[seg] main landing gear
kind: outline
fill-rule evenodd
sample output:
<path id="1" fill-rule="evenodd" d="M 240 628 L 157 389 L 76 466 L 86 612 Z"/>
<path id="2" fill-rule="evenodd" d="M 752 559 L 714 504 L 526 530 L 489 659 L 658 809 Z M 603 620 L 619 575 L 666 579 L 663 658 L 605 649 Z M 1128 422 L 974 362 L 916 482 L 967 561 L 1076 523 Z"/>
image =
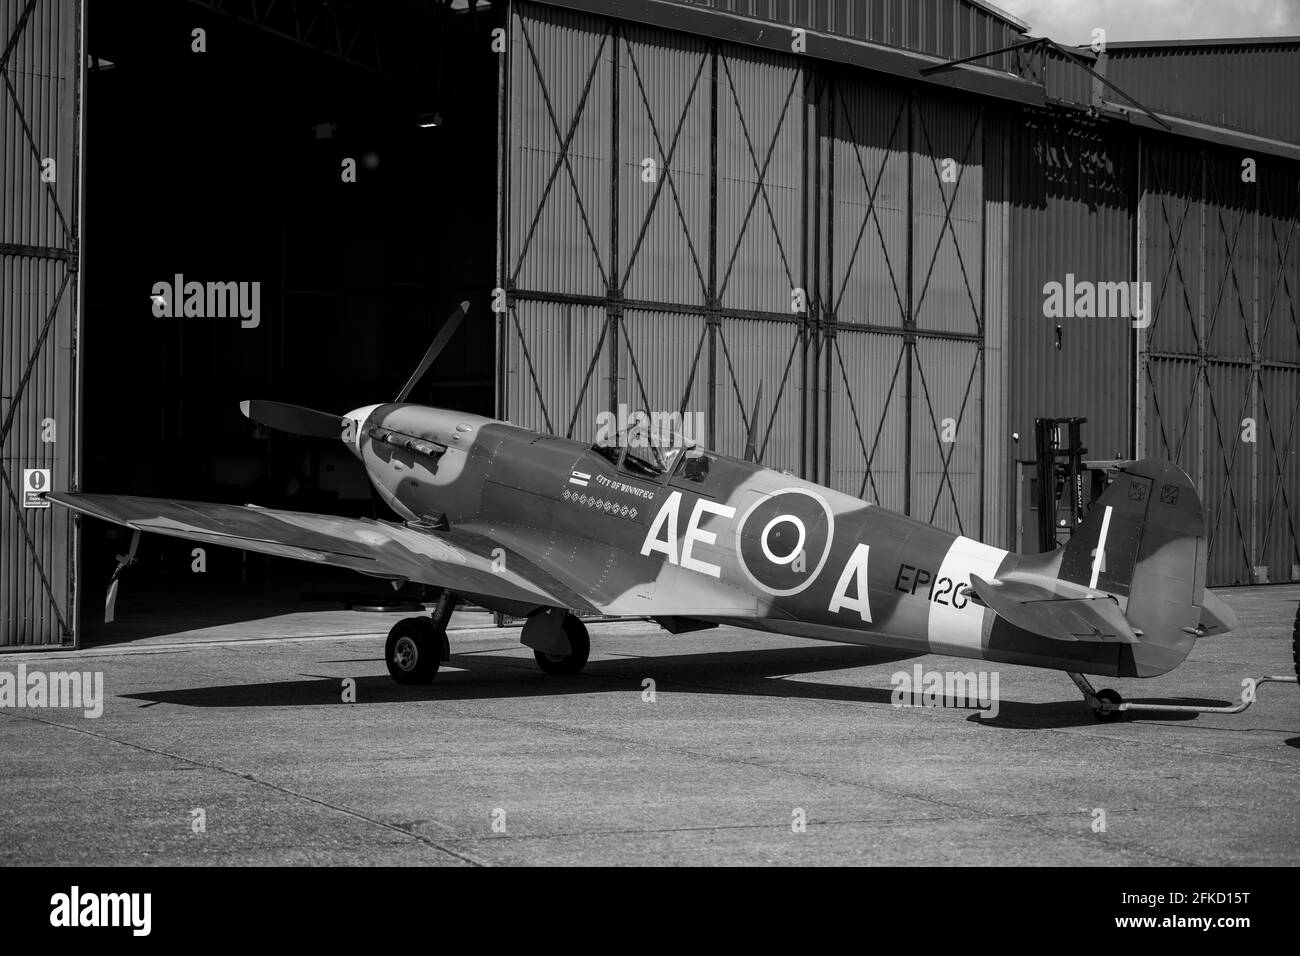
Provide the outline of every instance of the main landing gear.
<path id="1" fill-rule="evenodd" d="M 520 638 L 522 643 L 534 649 L 534 657 L 541 669 L 548 674 L 559 676 L 577 675 L 586 666 L 590 651 L 590 642 L 587 630 L 582 621 L 574 615 L 558 608 L 547 608 L 535 612 L 529 616 L 523 627 Z"/>
<path id="2" fill-rule="evenodd" d="M 456 602 L 455 595 L 444 591 L 430 617 L 406 617 L 395 624 L 388 635 L 385 651 L 386 666 L 395 682 L 405 685 L 428 684 L 434 680 L 442 662 L 451 659 L 446 629 Z M 545 673 L 560 676 L 576 675 L 586 666 L 590 652 L 589 636 L 583 621 L 559 607 L 536 610 L 526 621 L 521 633 L 521 642 L 533 649 L 535 660 Z"/>
<path id="3" fill-rule="evenodd" d="M 455 596 L 448 591 L 444 591 L 430 617 L 411 617 L 400 620 L 391 629 L 386 642 L 385 659 L 390 676 L 399 684 L 409 685 L 428 684 L 435 678 L 441 662 L 450 658 L 446 628 L 455 605 Z"/>

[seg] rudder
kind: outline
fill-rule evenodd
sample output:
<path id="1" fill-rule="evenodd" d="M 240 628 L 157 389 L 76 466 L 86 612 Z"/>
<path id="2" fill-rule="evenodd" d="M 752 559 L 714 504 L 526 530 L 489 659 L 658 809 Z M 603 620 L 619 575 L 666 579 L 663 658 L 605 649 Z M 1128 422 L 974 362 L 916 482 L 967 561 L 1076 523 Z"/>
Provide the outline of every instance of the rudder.
<path id="1" fill-rule="evenodd" d="M 1205 518 L 1201 500 L 1188 476 L 1173 463 L 1150 459 L 1129 463 L 1091 509 L 1062 553 L 1059 578 L 1116 595 L 1129 623 L 1140 636 L 1140 642 L 1124 647 L 1120 676 L 1155 676 L 1181 663 L 1193 645 L 1204 599 L 1206 556 Z"/>

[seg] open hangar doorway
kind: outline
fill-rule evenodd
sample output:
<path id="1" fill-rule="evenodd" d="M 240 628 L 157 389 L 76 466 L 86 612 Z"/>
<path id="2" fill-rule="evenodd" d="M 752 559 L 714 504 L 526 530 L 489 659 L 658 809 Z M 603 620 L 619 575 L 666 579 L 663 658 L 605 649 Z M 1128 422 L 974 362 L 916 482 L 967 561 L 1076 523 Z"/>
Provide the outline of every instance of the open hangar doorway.
<path id="1" fill-rule="evenodd" d="M 394 397 L 457 302 L 470 300 L 470 315 L 409 398 L 412 402 L 493 414 L 495 349 L 491 312 L 497 212 L 498 63 L 491 36 L 505 4 L 381 2 L 363 4 L 146 2 L 124 9 L 105 0 L 88 0 L 87 158 L 83 416 L 84 492 L 130 494 L 388 518 L 356 461 L 341 444 L 271 432 L 240 415 L 241 400 L 262 397 L 338 412 Z M 98 521 L 83 520 L 80 577 L 82 642 L 94 644 L 168 629 L 168 607 L 211 623 L 239 621 L 316 596 L 339 601 L 349 593 L 392 594 L 386 582 L 224 548 L 206 548 L 200 563 L 190 542 L 145 534 L 120 586 L 115 625 L 103 624 L 105 593 L 131 532 Z M 174 284 L 179 281 L 239 283 L 249 315 L 170 317 L 153 296 L 156 283 Z"/>

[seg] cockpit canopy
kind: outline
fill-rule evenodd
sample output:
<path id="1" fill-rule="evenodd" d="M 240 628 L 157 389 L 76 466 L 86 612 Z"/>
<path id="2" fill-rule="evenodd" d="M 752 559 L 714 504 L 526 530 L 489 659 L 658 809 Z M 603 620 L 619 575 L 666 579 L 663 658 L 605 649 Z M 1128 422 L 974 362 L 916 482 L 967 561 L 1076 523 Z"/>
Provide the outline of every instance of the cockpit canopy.
<path id="1" fill-rule="evenodd" d="M 593 450 L 630 475 L 653 479 L 671 475 L 684 455 L 687 459 L 698 458 L 703 451 L 693 439 L 643 413 L 633 416 L 634 424 L 619 431 L 612 442 L 603 436 L 593 446 Z"/>

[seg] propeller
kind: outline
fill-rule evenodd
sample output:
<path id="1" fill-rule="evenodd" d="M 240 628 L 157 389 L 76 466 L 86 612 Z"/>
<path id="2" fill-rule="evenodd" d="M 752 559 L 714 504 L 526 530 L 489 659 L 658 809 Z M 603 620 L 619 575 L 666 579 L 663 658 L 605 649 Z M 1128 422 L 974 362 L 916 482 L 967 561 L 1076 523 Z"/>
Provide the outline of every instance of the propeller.
<path id="1" fill-rule="evenodd" d="M 240 403 L 241 412 L 251 420 L 274 429 L 295 434 L 326 438 L 339 438 L 342 432 L 341 416 L 330 413 L 291 404 L 261 400 L 248 400 Z"/>
<path id="2" fill-rule="evenodd" d="M 469 300 L 461 302 L 438 333 L 421 361 L 396 398 L 395 403 L 403 403 L 420 379 L 426 372 L 450 339 L 470 308 Z"/>
<path id="3" fill-rule="evenodd" d="M 247 400 L 240 403 L 242 413 L 252 421 L 283 432 L 320 438 L 335 439 L 342 437 L 344 416 L 286 403 L 263 400 Z M 463 300 L 441 328 L 413 373 L 395 399 L 396 403 L 403 403 L 444 348 L 469 310 L 470 302 Z"/>
<path id="4" fill-rule="evenodd" d="M 127 553 L 117 555 L 117 564 L 112 575 L 106 598 L 104 623 L 112 623 L 115 619 L 115 608 L 119 587 L 120 578 L 124 570 L 136 563 L 136 554 L 141 536 L 141 531 L 137 529 L 133 531 L 131 541 Z"/>

